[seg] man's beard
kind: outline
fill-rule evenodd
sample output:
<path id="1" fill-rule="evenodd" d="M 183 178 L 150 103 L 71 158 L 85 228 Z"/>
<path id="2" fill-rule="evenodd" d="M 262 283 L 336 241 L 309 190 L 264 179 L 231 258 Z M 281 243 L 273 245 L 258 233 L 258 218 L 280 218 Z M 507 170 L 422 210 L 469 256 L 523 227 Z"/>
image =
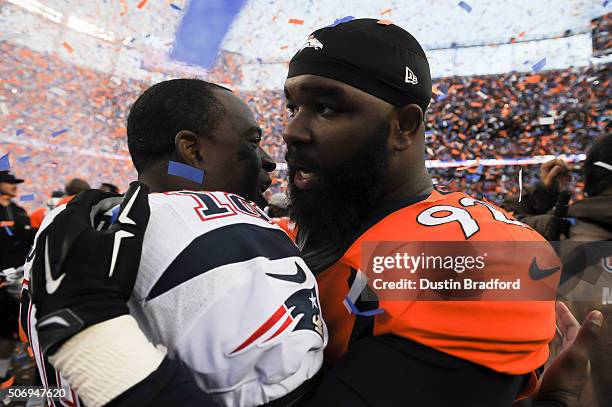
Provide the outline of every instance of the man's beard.
<path id="1" fill-rule="evenodd" d="M 301 190 L 292 183 L 296 170 L 290 168 L 289 194 L 291 199 L 291 219 L 295 221 L 301 236 L 308 236 L 309 241 L 314 240 L 316 246 L 323 242 L 343 245 L 349 243 L 350 236 L 357 231 L 364 219 L 372 210 L 380 194 L 389 157 L 389 153 L 387 149 L 388 131 L 388 126 L 382 126 L 360 150 L 356 156 L 333 171 L 322 171 L 317 169 L 318 180 L 315 186 L 309 190 Z"/>

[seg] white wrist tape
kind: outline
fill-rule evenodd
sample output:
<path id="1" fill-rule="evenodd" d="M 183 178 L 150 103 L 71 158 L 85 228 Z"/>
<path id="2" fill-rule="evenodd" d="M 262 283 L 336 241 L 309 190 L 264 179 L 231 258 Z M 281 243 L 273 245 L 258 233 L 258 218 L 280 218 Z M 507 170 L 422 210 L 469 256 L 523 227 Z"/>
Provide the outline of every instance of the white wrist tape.
<path id="1" fill-rule="evenodd" d="M 134 318 L 128 314 L 94 325 L 76 335 L 65 343 L 61 347 L 49 360 L 60 371 L 62 375 L 78 393 L 88 407 L 95 407 L 104 405 L 147 377 L 160 365 L 166 353 L 166 349 L 161 346 L 159 350 L 147 339 L 139 328 Z"/>

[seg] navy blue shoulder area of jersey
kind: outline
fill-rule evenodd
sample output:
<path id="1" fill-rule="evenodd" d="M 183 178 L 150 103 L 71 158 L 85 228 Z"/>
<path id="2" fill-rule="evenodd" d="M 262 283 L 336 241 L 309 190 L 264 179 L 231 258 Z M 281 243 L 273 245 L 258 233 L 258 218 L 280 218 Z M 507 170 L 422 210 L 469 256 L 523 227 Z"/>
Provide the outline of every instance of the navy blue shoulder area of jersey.
<path id="1" fill-rule="evenodd" d="M 157 297 L 177 286 L 208 271 L 224 265 L 246 261 L 258 257 L 265 257 L 272 260 L 301 255 L 299 251 L 283 230 L 263 227 L 244 223 L 236 223 L 213 230 L 194 239 L 173 261 L 164 272 L 152 288 L 146 299 L 148 301 Z"/>

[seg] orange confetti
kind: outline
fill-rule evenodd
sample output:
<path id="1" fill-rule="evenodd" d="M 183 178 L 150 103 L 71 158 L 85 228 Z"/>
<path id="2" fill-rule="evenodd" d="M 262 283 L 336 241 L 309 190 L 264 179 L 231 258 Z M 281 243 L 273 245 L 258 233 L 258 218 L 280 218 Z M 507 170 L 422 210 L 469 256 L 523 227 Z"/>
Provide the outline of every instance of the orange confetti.
<path id="1" fill-rule="evenodd" d="M 126 15 L 128 11 L 128 7 L 125 1 L 126 0 L 119 0 L 122 6 L 122 12 L 121 10 L 120 16 L 124 16 Z"/>
<path id="2" fill-rule="evenodd" d="M 65 49 L 70 53 L 71 53 L 75 50 L 66 42 L 62 42 L 64 43 L 62 44 Z"/>
<path id="3" fill-rule="evenodd" d="M 288 45 L 284 45 L 279 48 L 281 49 L 287 49 L 288 47 Z"/>
<path id="4" fill-rule="evenodd" d="M 148 0 L 141 0 L 139 4 L 137 6 L 138 9 L 141 9 L 146 5 L 147 1 Z"/>
<path id="5" fill-rule="evenodd" d="M 525 82 L 528 83 L 537 83 L 541 81 L 541 76 L 536 74 L 537 75 L 531 75 L 525 78 Z"/>
<path id="6" fill-rule="evenodd" d="M 394 23 L 390 20 L 386 20 L 382 19 L 383 20 L 379 20 L 378 19 L 377 24 L 386 25 L 390 25 Z"/>
<path id="7" fill-rule="evenodd" d="M 296 19 L 292 18 L 290 19 L 289 19 L 288 23 L 292 24 L 301 25 L 305 22 L 304 21 L 300 19 Z"/>
<path id="8" fill-rule="evenodd" d="M 276 20 L 278 16 L 274 15 L 276 16 L 273 16 L 272 20 L 273 22 L 276 21 Z"/>
<path id="9" fill-rule="evenodd" d="M 519 38 L 521 38 L 525 36 L 526 32 L 522 31 L 524 32 L 520 32 L 518 35 Z"/>
<path id="10" fill-rule="evenodd" d="M 384 10 L 379 14 L 382 15 L 389 14 L 392 10 L 392 8 L 389 8 Z"/>

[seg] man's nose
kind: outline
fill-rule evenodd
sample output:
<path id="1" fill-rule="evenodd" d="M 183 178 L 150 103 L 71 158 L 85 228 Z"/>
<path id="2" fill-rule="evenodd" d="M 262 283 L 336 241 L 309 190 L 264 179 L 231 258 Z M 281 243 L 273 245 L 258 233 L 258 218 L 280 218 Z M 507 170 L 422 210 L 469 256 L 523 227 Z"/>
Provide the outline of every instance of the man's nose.
<path id="1" fill-rule="evenodd" d="M 312 137 L 311 132 L 308 126 L 307 121 L 307 116 L 299 112 L 293 117 L 292 117 L 284 128 L 282 136 L 287 145 L 292 145 L 298 143 L 306 143 L 310 142 Z"/>
<path id="2" fill-rule="evenodd" d="M 260 151 L 262 162 L 262 168 L 267 172 L 271 172 L 275 170 L 276 168 L 276 163 L 268 153 L 260 147 Z"/>

